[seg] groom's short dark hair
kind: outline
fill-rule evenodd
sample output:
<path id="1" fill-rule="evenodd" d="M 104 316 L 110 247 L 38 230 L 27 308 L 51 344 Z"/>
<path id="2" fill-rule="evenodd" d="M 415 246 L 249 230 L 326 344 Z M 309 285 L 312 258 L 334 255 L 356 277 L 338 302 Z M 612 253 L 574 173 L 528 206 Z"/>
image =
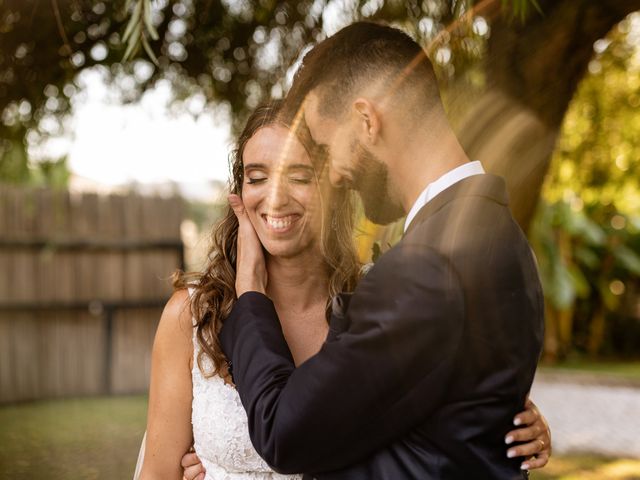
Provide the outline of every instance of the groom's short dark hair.
<path id="1" fill-rule="evenodd" d="M 311 91 L 316 90 L 320 97 L 320 114 L 334 118 L 340 116 L 346 109 L 350 101 L 367 82 L 383 78 L 387 80 L 390 95 L 396 94 L 406 99 L 408 94 L 419 97 L 408 106 L 417 113 L 424 113 L 435 107 L 441 110 L 442 106 L 436 76 L 431 63 L 422 47 L 408 35 L 400 30 L 381 24 L 369 22 L 355 22 L 319 43 L 304 56 L 301 65 L 295 75 L 292 86 L 285 102 L 285 109 L 288 115 L 295 115 L 305 98 Z"/>

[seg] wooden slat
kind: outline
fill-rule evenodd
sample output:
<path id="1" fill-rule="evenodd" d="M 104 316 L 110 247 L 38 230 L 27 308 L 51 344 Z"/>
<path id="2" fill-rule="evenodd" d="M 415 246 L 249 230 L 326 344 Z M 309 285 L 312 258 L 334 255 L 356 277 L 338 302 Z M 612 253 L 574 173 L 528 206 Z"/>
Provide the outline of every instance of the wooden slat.
<path id="1" fill-rule="evenodd" d="M 109 385 L 114 393 L 144 392 L 148 385 L 151 347 L 156 326 L 164 303 L 171 293 L 169 275 L 180 266 L 182 252 L 180 234 L 183 211 L 182 200 L 175 198 L 147 198 L 132 194 L 124 196 L 103 196 L 0 185 L 0 340 L 0 403 L 63 396 L 104 394 Z M 103 302 L 104 309 L 88 312 L 87 304 L 96 301 Z M 107 312 L 112 312 L 111 346 L 108 345 Z M 136 309 L 136 304 L 156 305 Z"/>
<path id="2" fill-rule="evenodd" d="M 113 344 L 113 366 L 111 380 L 112 393 L 120 394 L 145 392 L 148 386 L 150 371 L 150 357 L 154 334 L 161 314 L 161 309 L 141 309 L 136 311 L 132 310 L 118 313 L 114 319 Z M 137 321 L 132 321 L 132 315 L 139 317 Z"/>

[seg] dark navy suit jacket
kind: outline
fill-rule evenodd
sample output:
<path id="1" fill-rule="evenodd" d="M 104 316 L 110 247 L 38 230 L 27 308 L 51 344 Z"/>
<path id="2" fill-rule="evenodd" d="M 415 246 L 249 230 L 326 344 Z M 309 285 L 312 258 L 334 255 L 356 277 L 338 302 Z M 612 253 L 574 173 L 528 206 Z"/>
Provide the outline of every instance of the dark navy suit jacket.
<path id="1" fill-rule="evenodd" d="M 504 436 L 512 427 L 512 417 L 523 408 L 541 351 L 543 332 L 543 298 L 535 261 L 528 242 L 509 211 L 504 180 L 488 174 L 466 178 L 436 196 L 418 212 L 401 241 L 381 257 L 361 281 L 352 296 L 342 295 L 334 303 L 329 336 L 317 355 L 295 368 L 271 300 L 254 291 L 241 296 L 224 324 L 220 337 L 223 349 L 232 363 L 232 374 L 248 417 L 250 436 L 257 451 L 275 470 L 285 473 L 303 472 L 318 479 L 521 479 L 520 459 L 507 459 Z"/>

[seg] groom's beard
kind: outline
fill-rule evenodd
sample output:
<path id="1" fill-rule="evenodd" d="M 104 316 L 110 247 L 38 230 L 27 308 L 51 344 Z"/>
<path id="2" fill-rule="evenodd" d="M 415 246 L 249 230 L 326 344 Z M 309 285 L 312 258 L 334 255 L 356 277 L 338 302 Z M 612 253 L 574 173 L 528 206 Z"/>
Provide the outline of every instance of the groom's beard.
<path id="1" fill-rule="evenodd" d="M 377 224 L 386 225 L 406 215 L 402 206 L 394 201 L 390 191 L 387 166 L 368 150 L 358 141 L 354 141 L 351 147 L 356 163 L 352 185 L 354 189 L 358 191 L 363 204 L 365 216 L 371 221 Z"/>

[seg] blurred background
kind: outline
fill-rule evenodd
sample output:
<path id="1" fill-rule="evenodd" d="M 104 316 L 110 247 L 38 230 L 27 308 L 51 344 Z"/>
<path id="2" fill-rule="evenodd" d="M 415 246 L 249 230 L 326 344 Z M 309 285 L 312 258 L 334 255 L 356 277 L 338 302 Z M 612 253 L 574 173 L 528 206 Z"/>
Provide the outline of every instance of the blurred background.
<path id="1" fill-rule="evenodd" d="M 196 271 L 204 264 L 210 230 L 224 203 L 229 148 L 248 114 L 261 102 L 285 95 L 300 56 L 314 44 L 355 19 L 383 20 L 404 29 L 424 46 L 437 69 L 450 119 L 470 156 L 507 179 L 513 213 L 528 235 L 539 261 L 547 308 L 545 350 L 531 396 L 551 423 L 555 450 L 550 466 L 531 476 L 537 479 L 640 479 L 640 63 L 640 0 L 304 0 L 300 1 L 190 0 L 0 0 L 0 478 L 130 479 L 145 426 L 150 351 L 157 321 L 171 290 L 169 277 L 177 267 Z M 362 261 L 369 261 L 398 241 L 401 223 L 381 228 L 359 219 L 357 241 Z"/>

